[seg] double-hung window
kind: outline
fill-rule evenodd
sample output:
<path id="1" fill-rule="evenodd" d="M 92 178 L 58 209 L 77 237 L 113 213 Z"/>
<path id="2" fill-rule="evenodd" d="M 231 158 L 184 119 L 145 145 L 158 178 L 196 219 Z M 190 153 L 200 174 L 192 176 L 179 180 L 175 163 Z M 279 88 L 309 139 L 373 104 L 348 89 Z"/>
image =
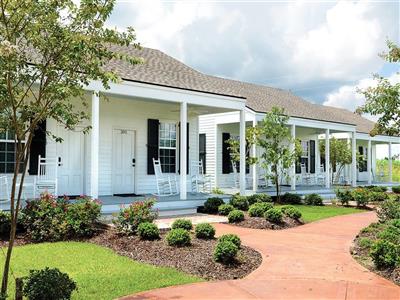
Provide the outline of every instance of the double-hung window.
<path id="1" fill-rule="evenodd" d="M 0 173 L 13 173 L 15 168 L 16 154 L 16 145 L 14 140 L 15 136 L 13 131 L 8 130 L 6 131 L 0 131 Z M 23 164 L 21 164 L 18 172 L 22 172 L 23 168 Z"/>
<path id="2" fill-rule="evenodd" d="M 176 173 L 176 162 L 177 140 L 177 125 L 174 123 L 160 123 L 159 132 L 159 155 L 162 171 L 165 173 Z"/>

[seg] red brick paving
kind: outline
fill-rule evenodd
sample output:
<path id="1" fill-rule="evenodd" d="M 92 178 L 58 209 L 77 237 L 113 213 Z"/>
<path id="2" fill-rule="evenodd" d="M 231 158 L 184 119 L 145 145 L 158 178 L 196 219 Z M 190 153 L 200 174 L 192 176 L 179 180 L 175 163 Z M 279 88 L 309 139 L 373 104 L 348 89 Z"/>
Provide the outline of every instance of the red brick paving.
<path id="1" fill-rule="evenodd" d="M 391 282 L 365 269 L 354 260 L 349 252 L 349 248 L 356 234 L 364 227 L 376 220 L 375 213 L 369 212 L 331 218 L 283 231 L 257 230 L 220 224 L 215 225 L 219 235 L 226 233 L 237 233 L 241 238 L 243 243 L 258 250 L 263 256 L 263 261 L 260 267 L 244 279 L 227 281 L 208 282 L 177 286 L 149 291 L 125 297 L 124 300 L 151 299 L 349 299 L 371 299 L 400 300 L 400 288 Z"/>

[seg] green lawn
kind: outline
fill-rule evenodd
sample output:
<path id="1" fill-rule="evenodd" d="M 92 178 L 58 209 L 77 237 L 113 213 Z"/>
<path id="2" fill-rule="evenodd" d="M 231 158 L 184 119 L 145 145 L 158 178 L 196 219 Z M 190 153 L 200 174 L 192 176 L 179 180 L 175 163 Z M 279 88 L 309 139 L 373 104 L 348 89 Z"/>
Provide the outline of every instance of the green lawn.
<path id="1" fill-rule="evenodd" d="M 340 215 L 343 215 L 355 213 L 365 212 L 365 210 L 355 208 L 345 207 L 332 206 L 330 205 L 320 206 L 298 205 L 293 205 L 300 210 L 302 214 L 302 218 L 306 223 L 315 221 L 323 219 Z"/>
<path id="2" fill-rule="evenodd" d="M 49 243 L 35 244 L 17 247 L 14 250 L 12 262 L 12 269 L 16 277 L 25 276 L 30 269 L 40 269 L 47 266 L 52 267 L 57 267 L 62 271 L 68 273 L 76 282 L 79 290 L 73 294 L 73 299 L 113 299 L 117 297 L 141 291 L 168 286 L 202 281 L 202 279 L 183 273 L 171 268 L 161 267 L 157 267 L 137 262 L 125 257 L 115 254 L 112 250 L 89 243 L 75 242 L 58 242 L 56 243 Z M 10 277 L 11 280 L 9 294 L 14 296 L 14 279 Z M 4 262 L 4 257 L 0 256 L 1 268 Z"/>

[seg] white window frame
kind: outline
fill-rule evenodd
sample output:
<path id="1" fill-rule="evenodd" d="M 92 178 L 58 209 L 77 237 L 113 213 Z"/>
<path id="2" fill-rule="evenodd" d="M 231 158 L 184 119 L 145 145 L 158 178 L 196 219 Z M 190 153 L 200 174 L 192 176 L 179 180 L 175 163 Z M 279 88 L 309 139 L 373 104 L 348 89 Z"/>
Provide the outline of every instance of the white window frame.
<path id="1" fill-rule="evenodd" d="M 164 167 L 161 160 L 161 150 L 175 150 L 175 172 L 165 172 L 166 173 L 176 173 L 177 171 L 177 161 L 179 158 L 177 157 L 178 133 L 178 127 L 176 123 L 175 122 L 161 121 L 160 120 L 159 131 L 159 139 L 158 143 L 159 153 L 160 162 L 164 173 L 164 168 Z M 169 137 L 167 138 L 161 138 L 162 125 L 174 126 L 175 130 L 175 139 L 171 139 L 170 136 L 172 131 L 168 129 Z M 175 141 L 175 146 L 169 146 L 161 145 L 161 140 L 166 140 L 170 142 Z"/>
<path id="2" fill-rule="evenodd" d="M 15 136 L 13 136 L 11 140 L 10 136 L 9 138 L 10 130 L 4 130 L 6 131 L 2 131 L 0 134 L 4 134 L 5 132 L 5 138 L 0 138 L 0 144 L 2 143 L 7 144 L 14 143 L 14 165 L 15 163 L 16 155 L 15 150 L 16 152 L 16 147 Z M 12 162 L 7 161 L 7 151 L 0 151 L 5 153 L 5 161 L 1 161 L 0 164 L 5 163 L 6 165 Z M 4 172 L 0 172 L 0 174 L 10 174 L 14 173 L 14 169 L 12 172 L 8 172 L 7 169 L 7 167 L 6 166 Z M 26 142 L 25 138 L 24 140 L 21 141 L 24 145 Z M 20 173 L 22 172 L 17 172 Z"/>

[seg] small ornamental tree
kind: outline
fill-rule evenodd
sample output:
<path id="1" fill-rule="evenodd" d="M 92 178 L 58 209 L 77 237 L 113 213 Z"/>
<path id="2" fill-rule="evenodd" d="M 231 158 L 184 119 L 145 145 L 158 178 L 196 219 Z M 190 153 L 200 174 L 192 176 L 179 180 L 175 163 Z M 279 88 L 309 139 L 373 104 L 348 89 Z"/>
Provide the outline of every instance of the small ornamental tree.
<path id="1" fill-rule="evenodd" d="M 340 140 L 333 137 L 329 139 L 329 155 L 330 161 L 329 161 L 331 176 L 332 185 L 338 178 L 332 177 L 335 166 L 336 168 L 336 177 L 340 176 L 340 175 L 343 170 L 345 166 L 352 163 L 352 154 L 351 145 L 348 144 L 346 140 Z M 320 140 L 319 145 L 320 153 L 321 157 L 325 157 L 325 141 Z"/>
<path id="2" fill-rule="evenodd" d="M 107 90 L 110 81 L 115 82 L 119 80 L 118 76 L 106 66 L 111 60 L 122 59 L 132 64 L 139 63 L 140 59 L 111 50 L 110 45 L 116 45 L 120 48 L 130 45 L 137 46 L 133 29 L 129 27 L 126 32 L 120 32 L 103 26 L 113 10 L 115 0 L 81 0 L 78 5 L 74 0 L 57 1 L 53 0 L 44 1 L 30 0 L 0 0 L 0 131 L 7 131 L 14 136 L 15 148 L 15 165 L 11 189 L 10 203 L 11 223 L 10 237 L 4 265 L 0 295 L 6 295 L 7 291 L 10 262 L 14 242 L 22 192 L 33 135 L 40 122 L 51 118 L 71 130 L 84 119 L 88 118 L 84 87 L 94 80 L 99 81 Z M 49 132 L 57 141 L 62 140 Z M 87 127 L 85 132 L 91 128 Z"/>
<path id="3" fill-rule="evenodd" d="M 358 92 L 364 95 L 366 101 L 364 105 L 360 106 L 357 110 L 358 113 L 367 113 L 379 117 L 373 129 L 370 133 L 373 136 L 377 134 L 394 135 L 400 135 L 400 82 L 394 83 L 388 79 L 375 73 L 374 78 L 377 82 L 376 86 L 365 88 L 367 89 L 359 89 Z M 387 42 L 388 52 L 380 55 L 384 59 L 388 62 L 398 64 L 400 63 L 400 47 L 394 43 L 389 41 Z"/>

